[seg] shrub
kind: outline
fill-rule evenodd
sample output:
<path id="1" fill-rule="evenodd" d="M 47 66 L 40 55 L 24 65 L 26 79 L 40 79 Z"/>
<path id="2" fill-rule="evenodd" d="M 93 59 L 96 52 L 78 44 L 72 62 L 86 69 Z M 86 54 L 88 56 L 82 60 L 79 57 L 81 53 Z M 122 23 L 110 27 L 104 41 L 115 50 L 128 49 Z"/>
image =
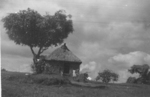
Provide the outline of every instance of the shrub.
<path id="1" fill-rule="evenodd" d="M 41 74 L 37 74 L 39 75 L 34 75 L 32 76 L 33 82 L 33 83 L 45 85 L 57 85 L 70 84 L 70 80 L 61 76 L 57 75 L 51 75 Z"/>
<path id="2" fill-rule="evenodd" d="M 130 77 L 128 78 L 126 83 L 136 83 L 136 78 L 134 77 Z"/>
<path id="3" fill-rule="evenodd" d="M 46 85 L 57 85 L 70 84 L 70 80 L 59 75 L 55 75 L 41 74 L 36 74 L 28 75 L 22 74 L 20 75 L 12 75 L 7 77 L 6 80 L 11 81 L 15 81 L 21 83 L 37 84 Z"/>
<path id="4" fill-rule="evenodd" d="M 76 81 L 81 82 L 87 82 L 88 74 L 86 73 L 81 73 L 83 74 L 78 74 L 75 78 Z"/>

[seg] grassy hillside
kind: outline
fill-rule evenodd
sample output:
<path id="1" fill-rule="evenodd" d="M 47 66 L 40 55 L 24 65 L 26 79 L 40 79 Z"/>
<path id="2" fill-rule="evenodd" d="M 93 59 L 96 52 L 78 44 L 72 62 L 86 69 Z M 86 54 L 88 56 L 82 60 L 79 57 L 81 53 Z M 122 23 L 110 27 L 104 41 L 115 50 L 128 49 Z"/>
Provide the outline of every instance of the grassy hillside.
<path id="1" fill-rule="evenodd" d="M 80 87 L 69 85 L 44 85 L 35 83 L 30 80 L 31 77 L 28 77 L 23 73 L 12 72 L 2 71 L 2 97 L 150 97 L 150 85 L 143 85 L 125 84 L 108 84 L 108 88 L 103 89 L 99 88 L 92 88 Z M 41 78 L 41 76 L 34 75 L 32 75 L 37 77 L 35 78 Z M 95 83 L 98 84 L 102 84 L 100 83 Z"/>

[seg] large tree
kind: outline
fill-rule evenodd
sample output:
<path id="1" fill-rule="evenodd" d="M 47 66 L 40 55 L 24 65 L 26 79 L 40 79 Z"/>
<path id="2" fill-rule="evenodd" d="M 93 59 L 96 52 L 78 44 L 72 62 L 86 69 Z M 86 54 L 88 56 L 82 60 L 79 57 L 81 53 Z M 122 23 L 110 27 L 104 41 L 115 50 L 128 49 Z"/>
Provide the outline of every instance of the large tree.
<path id="1" fill-rule="evenodd" d="M 99 72 L 97 78 L 96 76 L 96 80 L 101 80 L 102 82 L 107 83 L 111 81 L 118 81 L 118 79 L 119 75 L 115 73 L 110 70 L 104 70 L 103 72 Z"/>
<path id="2" fill-rule="evenodd" d="M 131 74 L 138 73 L 139 74 L 139 78 L 137 78 L 135 83 L 150 83 L 150 71 L 149 73 L 150 66 L 146 64 L 142 65 L 134 65 L 128 70 Z"/>
<path id="3" fill-rule="evenodd" d="M 48 47 L 49 47 L 53 45 L 56 46 L 62 43 L 63 43 L 64 39 L 68 37 L 69 34 L 73 32 L 73 26 L 71 18 L 71 15 L 67 15 L 64 10 L 60 10 L 58 11 L 53 15 L 45 14 L 47 15 L 42 15 L 40 14 L 36 11 L 32 9 L 28 8 L 27 10 L 20 10 L 19 12 L 15 13 L 11 13 L 9 14 L 1 20 L 4 22 L 4 27 L 6 28 L 9 38 L 19 45 L 25 45 L 30 47 L 28 48 L 30 48 L 34 58 L 33 59 L 35 65 L 42 52 L 48 49 Z M 39 48 L 37 52 L 36 53 L 34 48 Z"/>

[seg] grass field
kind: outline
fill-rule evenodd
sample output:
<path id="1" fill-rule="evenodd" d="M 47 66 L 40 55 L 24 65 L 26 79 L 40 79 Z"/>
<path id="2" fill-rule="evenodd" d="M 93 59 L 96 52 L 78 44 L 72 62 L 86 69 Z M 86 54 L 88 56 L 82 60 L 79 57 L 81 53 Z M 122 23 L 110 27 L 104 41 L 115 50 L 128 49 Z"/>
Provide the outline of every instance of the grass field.
<path id="1" fill-rule="evenodd" d="M 92 88 L 80 87 L 69 85 L 49 85 L 49 86 L 33 83 L 29 83 L 25 81 L 22 80 L 27 79 L 26 75 L 24 73 L 12 72 L 2 71 L 2 97 L 150 97 L 150 85 L 144 85 L 126 84 L 109 84 L 107 85 L 108 87 L 104 89 L 100 88 Z M 95 83 L 98 84 L 102 84 L 100 83 Z"/>

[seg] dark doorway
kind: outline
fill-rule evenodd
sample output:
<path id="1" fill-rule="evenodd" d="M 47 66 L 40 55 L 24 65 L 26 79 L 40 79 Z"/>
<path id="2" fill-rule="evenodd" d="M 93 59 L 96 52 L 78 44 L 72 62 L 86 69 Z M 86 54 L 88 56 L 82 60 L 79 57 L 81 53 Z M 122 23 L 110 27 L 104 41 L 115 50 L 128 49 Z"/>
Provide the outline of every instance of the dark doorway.
<path id="1" fill-rule="evenodd" d="M 70 66 L 69 64 L 64 64 L 64 72 L 65 74 L 69 74 Z"/>

